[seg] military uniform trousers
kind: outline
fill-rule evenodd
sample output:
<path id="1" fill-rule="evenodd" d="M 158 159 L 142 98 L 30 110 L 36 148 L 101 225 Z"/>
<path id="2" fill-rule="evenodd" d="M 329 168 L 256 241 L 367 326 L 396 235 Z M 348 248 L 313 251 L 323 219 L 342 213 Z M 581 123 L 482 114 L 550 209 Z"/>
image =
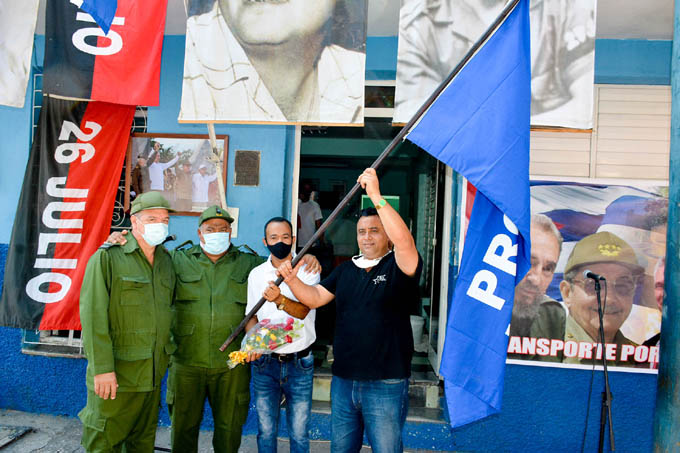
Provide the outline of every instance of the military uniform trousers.
<path id="1" fill-rule="evenodd" d="M 183 365 L 173 362 L 170 367 L 166 399 L 171 417 L 171 434 L 172 452 L 187 453 L 197 452 L 199 430 L 206 397 L 212 410 L 214 422 L 213 446 L 216 453 L 236 453 L 240 445 L 243 425 L 247 417 L 250 398 L 250 370 L 248 365 L 240 365 L 233 369 L 223 368 L 215 369 Z"/>
<path id="2" fill-rule="evenodd" d="M 87 452 L 92 453 L 114 452 L 139 453 L 153 453 L 160 405 L 160 386 L 149 392 L 118 392 L 115 399 L 104 400 L 88 389 L 86 407 L 78 414 L 83 424 L 83 432 L 81 443 Z"/>

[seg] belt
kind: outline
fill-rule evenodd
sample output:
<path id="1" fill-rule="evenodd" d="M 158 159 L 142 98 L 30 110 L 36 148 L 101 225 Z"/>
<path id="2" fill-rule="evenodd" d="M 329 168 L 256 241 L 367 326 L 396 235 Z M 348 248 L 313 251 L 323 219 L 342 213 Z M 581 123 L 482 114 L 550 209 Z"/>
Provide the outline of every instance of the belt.
<path id="1" fill-rule="evenodd" d="M 272 353 L 272 358 L 281 362 L 287 362 L 297 358 L 301 358 L 307 356 L 311 350 L 311 345 L 305 349 L 301 351 L 291 353 L 283 354 Z"/>

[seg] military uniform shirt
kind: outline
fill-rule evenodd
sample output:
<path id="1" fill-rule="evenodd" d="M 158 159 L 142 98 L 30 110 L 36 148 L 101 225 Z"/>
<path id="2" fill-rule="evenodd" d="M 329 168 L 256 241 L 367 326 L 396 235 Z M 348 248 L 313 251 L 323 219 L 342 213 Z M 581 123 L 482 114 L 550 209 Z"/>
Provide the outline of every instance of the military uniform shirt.
<path id="1" fill-rule="evenodd" d="M 251 270 L 263 262 L 265 258 L 249 253 L 242 252 L 232 244 L 227 252 L 214 263 L 203 253 L 199 244 L 186 250 L 177 250 L 173 252 L 173 262 L 177 278 L 175 297 L 176 320 L 172 330 L 178 349 L 172 360 L 182 365 L 210 368 L 227 368 L 228 353 L 239 349 L 243 334 L 239 335 L 224 353 L 219 348 L 244 318 L 247 299 L 247 279 Z"/>
<path id="2" fill-rule="evenodd" d="M 159 385 L 168 365 L 169 355 L 174 352 L 175 346 L 171 341 L 170 332 L 172 316 L 171 306 L 175 281 L 170 255 L 162 245 L 155 248 L 153 268 L 149 263 L 134 237 L 129 234 L 126 244 L 119 247 L 101 248 L 88 260 L 80 295 L 80 314 L 82 325 L 83 346 L 88 360 L 86 383 L 89 389 L 94 391 L 93 376 L 115 371 L 119 392 L 142 392 L 151 391 Z"/>
<path id="3" fill-rule="evenodd" d="M 592 339 L 588 333 L 579 325 L 573 317 L 567 315 L 564 341 L 571 341 L 589 343 L 597 343 L 598 339 Z M 628 356 L 628 361 L 621 361 L 621 351 L 622 345 L 637 345 L 625 337 L 618 329 L 611 343 L 616 345 L 616 360 L 613 362 L 608 360 L 608 364 L 619 366 L 635 366 L 637 365 L 632 356 Z M 593 359 L 581 359 L 577 356 L 573 357 L 568 357 L 564 356 L 563 363 L 580 364 L 591 364 Z M 593 357 L 596 357 L 596 349 L 593 349 Z M 597 360 L 597 363 L 601 363 L 601 360 Z"/>

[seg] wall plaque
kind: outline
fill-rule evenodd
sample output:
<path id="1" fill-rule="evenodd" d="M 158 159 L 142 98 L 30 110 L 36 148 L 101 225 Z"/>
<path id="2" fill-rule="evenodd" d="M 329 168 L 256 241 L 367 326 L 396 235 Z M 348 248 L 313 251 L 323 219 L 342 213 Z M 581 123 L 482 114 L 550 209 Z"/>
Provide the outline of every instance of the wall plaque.
<path id="1" fill-rule="evenodd" d="M 255 151 L 237 150 L 235 156 L 234 185 L 239 186 L 259 186 L 260 161 L 260 151 Z"/>

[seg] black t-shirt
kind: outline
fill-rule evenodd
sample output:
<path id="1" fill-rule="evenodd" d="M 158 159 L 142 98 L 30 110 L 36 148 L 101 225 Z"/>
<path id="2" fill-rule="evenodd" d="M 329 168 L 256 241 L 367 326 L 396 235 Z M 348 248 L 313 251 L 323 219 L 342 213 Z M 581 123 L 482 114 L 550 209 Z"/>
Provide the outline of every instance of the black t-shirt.
<path id="1" fill-rule="evenodd" d="M 413 277 L 406 276 L 399 268 L 396 262 L 394 253 L 390 253 L 368 272 L 355 266 L 352 261 L 344 262 L 319 284 L 335 295 L 337 314 L 333 350 L 334 360 L 332 367 L 333 374 L 346 379 L 367 380 L 406 378 L 410 376 L 410 368 L 414 347 L 410 319 L 410 309 L 416 306 L 419 298 L 419 282 L 422 269 L 422 260 L 419 255 L 416 273 Z"/>

